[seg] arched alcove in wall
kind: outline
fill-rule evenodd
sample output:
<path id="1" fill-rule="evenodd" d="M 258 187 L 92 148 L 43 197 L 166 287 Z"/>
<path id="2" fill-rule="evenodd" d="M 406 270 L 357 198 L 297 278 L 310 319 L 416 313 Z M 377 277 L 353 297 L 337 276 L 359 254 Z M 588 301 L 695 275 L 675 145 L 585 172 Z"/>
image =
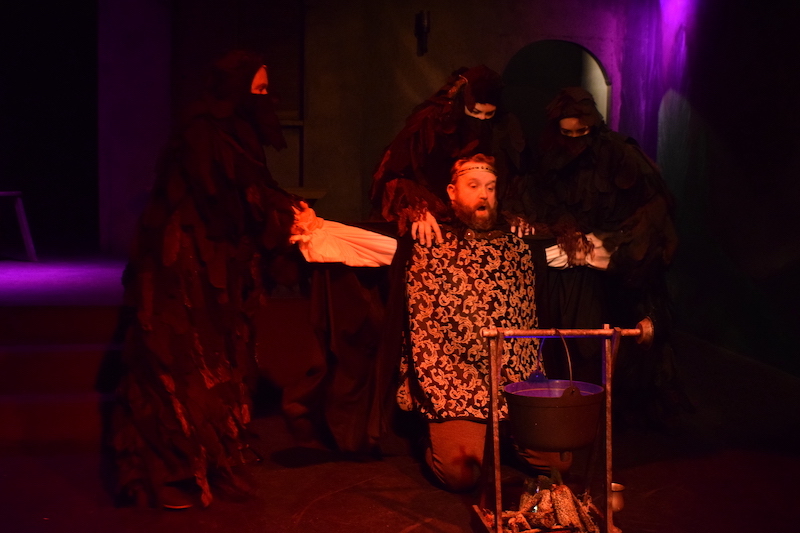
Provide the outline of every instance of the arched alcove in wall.
<path id="1" fill-rule="evenodd" d="M 582 46 L 572 42 L 561 40 L 543 40 L 534 42 L 523 47 L 511 58 L 503 72 L 505 87 L 503 97 L 503 105 L 519 118 L 527 139 L 532 143 L 539 139 L 544 122 L 544 111 L 546 106 L 556 95 L 561 88 L 572 86 L 581 86 L 593 94 L 599 110 L 608 122 L 607 112 L 609 107 L 610 81 L 603 66 L 593 53 Z"/>

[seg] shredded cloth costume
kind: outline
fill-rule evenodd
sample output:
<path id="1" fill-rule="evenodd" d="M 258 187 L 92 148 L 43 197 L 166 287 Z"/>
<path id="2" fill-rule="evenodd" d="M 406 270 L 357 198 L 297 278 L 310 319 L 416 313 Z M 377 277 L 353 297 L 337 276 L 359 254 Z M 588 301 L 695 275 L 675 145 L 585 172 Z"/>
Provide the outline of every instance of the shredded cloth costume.
<path id="1" fill-rule="evenodd" d="M 619 273 L 627 286 L 639 287 L 650 282 L 672 259 L 677 243 L 673 220 L 675 203 L 656 166 L 632 138 L 610 130 L 597 110 L 592 95 L 582 88 L 569 88 L 562 91 L 548 107 L 539 166 L 525 190 L 528 217 L 535 226 L 542 225 L 553 233 L 568 256 L 572 257 L 577 250 L 589 248 L 582 235 L 593 233 L 612 254 L 608 271 Z M 572 138 L 560 134 L 559 120 L 566 117 L 580 118 L 591 130 L 588 135 Z"/>
<path id="2" fill-rule="evenodd" d="M 235 51 L 215 64 L 205 98 L 194 108 L 163 154 L 151 198 L 140 220 L 125 278 L 126 304 L 135 310 L 135 318 L 127 334 L 123 354 L 124 374 L 117 390 L 117 406 L 113 417 L 112 444 L 116 452 L 120 493 L 134 502 L 156 504 L 161 486 L 187 480 L 197 485 L 204 505 L 211 503 L 214 481 L 220 486 L 238 487 L 232 468 L 247 461 L 246 426 L 250 420 L 251 390 L 257 375 L 252 315 L 266 297 L 261 273 L 287 243 L 296 199 L 279 188 L 267 169 L 262 145 L 285 146 L 269 95 L 251 94 L 251 80 L 264 61 L 254 54 Z"/>
<path id="3" fill-rule="evenodd" d="M 399 405 L 408 410 L 415 408 L 429 420 L 437 421 L 463 419 L 483 421 L 488 418 L 489 395 L 488 391 L 489 365 L 487 343 L 479 334 L 482 327 L 531 329 L 536 327 L 536 311 L 534 303 L 534 270 L 528 246 L 516 236 L 500 231 L 478 232 L 474 230 L 443 226 L 444 242 L 430 247 L 415 244 L 407 275 L 408 307 L 410 322 L 407 352 L 401 364 L 401 375 L 407 377 L 398 394 Z M 501 384 L 526 380 L 533 371 L 540 369 L 537 349 L 538 341 L 534 339 L 510 339 L 506 342 L 502 365 Z M 501 414 L 505 415 L 505 404 L 501 403 Z"/>
<path id="4" fill-rule="evenodd" d="M 678 244 L 674 223 L 674 201 L 656 166 L 633 139 L 609 129 L 597 109 L 592 95 L 583 88 L 563 89 L 548 107 L 538 168 L 527 185 L 525 197 L 528 217 L 539 235 L 549 232 L 564 252 L 540 280 L 539 303 L 543 327 L 562 327 L 597 328 L 606 323 L 629 328 L 648 315 L 656 324 L 656 343 L 647 353 L 622 346 L 615 371 L 617 408 L 640 411 L 638 418 L 659 418 L 675 407 L 676 381 L 668 339 L 671 323 L 665 273 Z M 600 375 L 600 345 L 587 339 L 571 339 L 576 379 L 597 382 Z M 580 252 L 591 256 L 593 249 L 602 252 L 606 270 L 581 266 L 572 266 L 571 260 Z M 546 349 L 546 365 L 551 377 L 567 378 L 566 357 L 562 354 L 551 357 Z M 585 135 L 572 137 L 561 134 L 560 120 L 577 117 L 590 131 Z M 560 352 L 557 342 L 550 346 Z"/>
<path id="5" fill-rule="evenodd" d="M 499 105 L 502 83 L 500 75 L 483 65 L 472 68 L 462 68 L 454 72 L 443 87 L 412 111 L 403 128 L 386 149 L 374 175 L 371 196 L 376 217 L 382 220 L 397 222 L 400 236 L 427 211 L 437 220 L 448 217 L 450 202 L 446 194 L 446 187 L 450 180 L 450 168 L 458 159 L 479 153 L 495 156 L 498 175 L 504 178 L 498 182 L 498 199 L 516 195 L 515 179 L 520 173 L 521 154 L 525 146 L 524 137 L 516 117 L 499 109 L 492 119 L 480 120 L 464 113 L 465 106 L 471 109 L 477 103 Z"/>

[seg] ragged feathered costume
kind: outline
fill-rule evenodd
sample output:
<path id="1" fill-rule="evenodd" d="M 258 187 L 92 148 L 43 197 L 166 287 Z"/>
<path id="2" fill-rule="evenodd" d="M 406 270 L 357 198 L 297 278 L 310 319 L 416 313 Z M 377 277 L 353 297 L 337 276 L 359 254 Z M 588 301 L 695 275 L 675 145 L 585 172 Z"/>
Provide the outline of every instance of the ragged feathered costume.
<path id="1" fill-rule="evenodd" d="M 191 479 L 199 488 L 203 505 L 211 503 L 213 485 L 238 486 L 232 468 L 247 461 L 246 427 L 250 419 L 251 391 L 256 375 L 253 311 L 266 298 L 262 273 L 287 244 L 296 199 L 278 187 L 266 166 L 263 145 L 285 146 L 270 95 L 251 94 L 251 80 L 264 62 L 255 54 L 234 51 L 213 65 L 205 97 L 191 109 L 184 123 L 173 136 L 161 158 L 152 195 L 140 221 L 125 277 L 125 304 L 135 309 L 135 319 L 127 334 L 123 355 L 124 374 L 117 391 L 118 403 L 113 417 L 112 444 L 116 452 L 120 495 L 140 502 L 157 503 L 160 489 L 167 484 Z"/>
<path id="2" fill-rule="evenodd" d="M 610 130 L 597 110 L 592 95 L 582 88 L 567 88 L 547 107 L 547 122 L 543 138 L 540 165 L 526 191 L 530 221 L 548 225 L 569 255 L 586 245 L 580 235 L 592 233 L 603 241 L 606 249 L 613 250 L 609 272 L 620 272 L 627 285 L 637 286 L 648 282 L 650 271 L 660 269 L 671 261 L 677 242 L 673 220 L 674 202 L 655 164 L 639 147 L 633 139 Z M 569 137 L 560 133 L 559 120 L 569 117 L 578 118 L 591 129 L 587 136 Z"/>
<path id="3" fill-rule="evenodd" d="M 438 220 L 448 218 L 450 203 L 445 191 L 450 179 L 450 170 L 457 159 L 481 153 L 495 157 L 498 173 L 503 179 L 498 182 L 498 199 L 515 195 L 516 179 L 520 172 L 521 154 L 525 146 L 524 137 L 516 117 L 499 109 L 493 119 L 481 120 L 465 114 L 465 107 L 471 109 L 478 103 L 499 106 L 502 87 L 501 76 L 484 65 L 468 68 L 462 68 L 453 73 L 442 88 L 412 111 L 404 127 L 386 149 L 374 175 L 371 196 L 376 218 L 388 221 L 396 221 L 401 235 L 428 211 Z"/>
<path id="4" fill-rule="evenodd" d="M 650 316 L 656 323 L 657 343 L 648 351 L 622 350 L 617 367 L 617 398 L 631 407 L 660 411 L 672 408 L 675 380 L 668 340 L 671 324 L 665 274 L 677 244 L 674 222 L 674 202 L 656 166 L 631 138 L 612 131 L 605 124 L 590 93 L 581 88 L 569 88 L 561 91 L 548 107 L 538 167 L 525 187 L 527 217 L 540 234 L 549 232 L 571 261 L 582 253 L 591 253 L 593 245 L 587 234 L 592 234 L 611 255 L 607 270 L 599 270 L 586 266 L 547 269 L 547 284 L 540 279 L 540 308 L 546 306 L 540 316 L 541 327 L 601 327 L 604 322 L 631 328 L 644 316 Z M 573 362 L 581 366 L 580 354 L 584 360 L 579 379 L 597 382 L 599 374 L 599 342 L 582 340 L 574 343 Z M 561 133 L 560 120 L 575 117 L 590 129 L 584 136 L 567 136 Z M 565 360 L 562 355 L 545 363 L 564 377 L 567 369 L 557 369 Z M 641 415 L 653 418 L 665 414 L 660 412 Z"/>

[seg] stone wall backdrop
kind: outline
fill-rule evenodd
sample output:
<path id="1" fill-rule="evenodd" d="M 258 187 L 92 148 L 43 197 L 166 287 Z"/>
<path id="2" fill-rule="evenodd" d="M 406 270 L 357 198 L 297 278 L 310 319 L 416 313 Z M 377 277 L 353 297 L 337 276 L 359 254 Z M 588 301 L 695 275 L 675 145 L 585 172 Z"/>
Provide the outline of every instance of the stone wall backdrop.
<path id="1" fill-rule="evenodd" d="M 681 245 L 671 276 L 677 326 L 721 346 L 798 373 L 798 348 L 793 332 L 800 320 L 800 240 L 795 237 L 800 189 L 800 130 L 794 125 L 800 84 L 795 36 L 800 18 L 797 2 L 778 7 L 749 0 L 511 0 L 292 0 L 263 2 L 208 0 L 144 0 L 140 2 L 100 0 L 94 7 L 42 11 L 18 2 L 10 5 L 4 18 L 0 174 L 4 189 L 23 189 L 35 239 L 44 253 L 87 249 L 124 257 L 139 205 L 152 180 L 151 170 L 176 111 L 197 87 L 196 72 L 215 57 L 233 46 L 252 46 L 266 53 L 294 151 L 271 156 L 284 184 L 314 196 L 320 216 L 346 221 L 361 220 L 368 214 L 367 192 L 377 160 L 412 108 L 440 87 L 452 69 L 483 63 L 501 73 L 520 50 L 539 41 L 560 40 L 578 45 L 597 60 L 610 84 L 607 120 L 613 128 L 633 136 L 660 165 L 677 199 Z M 413 20 L 419 11 L 431 12 L 427 52 L 418 56 Z M 14 230 L 1 231 L 0 239 L 13 239 Z"/>

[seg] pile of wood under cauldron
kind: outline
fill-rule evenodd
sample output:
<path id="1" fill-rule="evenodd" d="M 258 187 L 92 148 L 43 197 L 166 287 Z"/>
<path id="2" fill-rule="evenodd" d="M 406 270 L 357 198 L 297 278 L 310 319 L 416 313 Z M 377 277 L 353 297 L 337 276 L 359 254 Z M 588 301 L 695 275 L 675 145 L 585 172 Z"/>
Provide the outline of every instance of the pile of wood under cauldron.
<path id="1" fill-rule="evenodd" d="M 540 533 L 559 532 L 582 533 L 601 533 L 592 516 L 602 518 L 600 511 L 593 504 L 588 493 L 579 500 L 566 485 L 555 483 L 544 475 L 535 480 L 531 479 L 526 482 L 526 490 L 521 496 L 518 510 L 503 511 L 501 518 L 504 533 Z"/>

